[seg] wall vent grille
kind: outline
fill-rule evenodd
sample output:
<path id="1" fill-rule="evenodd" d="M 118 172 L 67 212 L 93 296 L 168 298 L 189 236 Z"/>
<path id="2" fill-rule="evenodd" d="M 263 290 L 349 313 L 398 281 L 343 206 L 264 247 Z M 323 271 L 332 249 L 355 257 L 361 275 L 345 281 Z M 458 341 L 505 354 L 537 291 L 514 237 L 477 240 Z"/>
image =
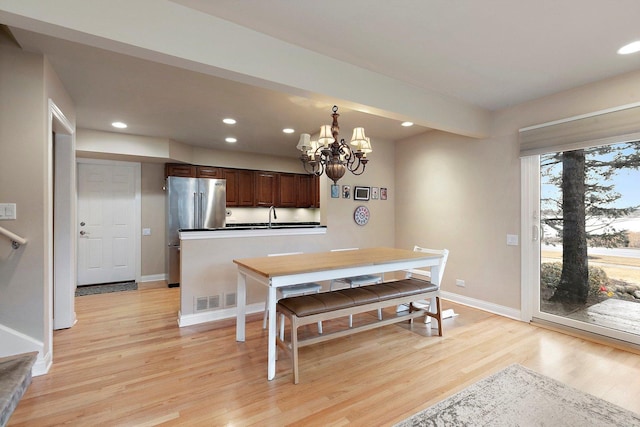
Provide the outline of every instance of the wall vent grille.
<path id="1" fill-rule="evenodd" d="M 202 311 L 216 309 L 221 308 L 221 295 L 215 295 L 211 296 L 206 296 L 194 297 L 194 311 Z"/>
<path id="2" fill-rule="evenodd" d="M 225 307 L 231 307 L 236 306 L 236 294 L 234 291 L 233 293 L 229 293 L 225 294 Z"/>
<path id="3" fill-rule="evenodd" d="M 211 309 L 220 308 L 221 304 L 220 297 L 220 295 L 213 295 L 215 296 L 210 296 L 208 297 L 209 309 Z"/>

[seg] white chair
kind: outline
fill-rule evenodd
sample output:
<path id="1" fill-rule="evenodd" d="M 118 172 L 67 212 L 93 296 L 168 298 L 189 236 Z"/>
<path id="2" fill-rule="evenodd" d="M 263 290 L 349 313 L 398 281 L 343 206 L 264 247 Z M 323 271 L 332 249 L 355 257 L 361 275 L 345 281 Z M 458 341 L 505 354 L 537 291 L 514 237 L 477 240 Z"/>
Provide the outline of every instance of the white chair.
<path id="1" fill-rule="evenodd" d="M 280 287 L 276 288 L 280 293 L 281 297 L 277 299 L 307 294 L 310 293 L 319 293 L 322 288 L 320 284 L 311 282 L 309 283 L 304 283 Z M 263 320 L 263 329 L 266 329 L 267 325 L 269 301 L 269 294 L 267 291 L 267 298 L 265 304 L 265 308 Z M 280 335 L 281 339 L 284 339 L 284 315 L 281 315 L 280 320 Z M 303 252 L 291 252 L 289 253 L 280 253 L 268 254 L 268 256 L 279 256 L 300 254 Z M 319 334 L 323 334 L 322 326 L 322 322 L 318 322 L 318 330 Z"/>
<path id="2" fill-rule="evenodd" d="M 383 279 L 383 275 L 360 275 L 356 276 L 334 279 L 330 283 L 330 290 L 333 291 L 334 284 L 341 283 L 347 284 L 350 288 L 362 286 L 382 283 Z M 359 248 L 343 248 L 339 249 L 332 249 L 331 252 L 335 252 L 356 250 Z M 378 319 L 382 321 L 382 309 L 378 309 Z M 349 316 L 349 327 L 352 327 L 352 316 Z"/>
<path id="3" fill-rule="evenodd" d="M 442 255 L 442 256 L 439 266 L 438 277 L 433 278 L 430 270 L 414 269 L 406 271 L 405 278 L 409 278 L 412 277 L 418 279 L 427 280 L 436 285 L 440 288 L 449 253 L 448 249 L 437 250 L 424 248 L 416 245 L 414 247 L 414 251 L 419 252 Z M 436 303 L 434 296 L 430 301 L 420 300 L 413 303 L 413 305 L 419 308 L 435 307 Z M 437 327 L 437 321 L 432 322 L 432 328 Z M 425 315 L 425 323 L 429 322 L 429 317 Z"/>

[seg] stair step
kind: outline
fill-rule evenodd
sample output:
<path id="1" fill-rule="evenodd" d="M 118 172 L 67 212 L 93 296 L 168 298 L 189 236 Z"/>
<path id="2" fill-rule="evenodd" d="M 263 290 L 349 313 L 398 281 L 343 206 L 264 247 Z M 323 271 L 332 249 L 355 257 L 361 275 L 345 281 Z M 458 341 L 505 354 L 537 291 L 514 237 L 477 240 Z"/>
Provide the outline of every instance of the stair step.
<path id="1" fill-rule="evenodd" d="M 32 373 L 32 367 L 36 360 L 38 352 L 33 352 L 1 358 L 0 359 L 0 426 L 5 426 L 26 390 L 31 383 Z"/>

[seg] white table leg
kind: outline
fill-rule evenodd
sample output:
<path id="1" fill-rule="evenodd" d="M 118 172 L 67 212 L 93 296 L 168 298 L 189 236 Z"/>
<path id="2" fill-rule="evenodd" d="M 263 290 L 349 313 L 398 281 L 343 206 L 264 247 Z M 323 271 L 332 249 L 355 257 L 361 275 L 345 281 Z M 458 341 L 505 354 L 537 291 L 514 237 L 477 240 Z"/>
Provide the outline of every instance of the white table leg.
<path id="1" fill-rule="evenodd" d="M 245 328 L 246 306 L 246 277 L 244 273 L 238 272 L 237 280 L 236 311 L 237 315 L 236 324 L 236 341 L 243 342 L 245 341 Z"/>
<path id="2" fill-rule="evenodd" d="M 277 288 L 270 286 L 268 288 L 269 295 L 268 320 L 268 380 L 272 380 L 275 378 L 276 364 L 276 351 L 277 319 L 276 311 L 277 293 Z"/>

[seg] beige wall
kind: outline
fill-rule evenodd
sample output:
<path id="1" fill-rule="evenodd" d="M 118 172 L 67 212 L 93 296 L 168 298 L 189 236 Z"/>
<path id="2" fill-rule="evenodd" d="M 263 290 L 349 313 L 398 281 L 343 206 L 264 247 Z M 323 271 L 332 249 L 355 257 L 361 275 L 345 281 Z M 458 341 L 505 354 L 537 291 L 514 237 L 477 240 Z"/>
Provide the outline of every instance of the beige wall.
<path id="1" fill-rule="evenodd" d="M 2 98 L 0 105 L 0 157 L 3 161 L 0 170 L 0 202 L 17 204 L 17 220 L 0 221 L 0 226 L 26 238 L 29 242 L 14 252 L 8 239 L 0 238 L 0 324 L 34 340 L 44 342 L 44 352 L 49 353 L 51 325 L 49 307 L 49 286 L 51 262 L 49 252 L 53 237 L 49 230 L 50 222 L 49 213 L 53 209 L 49 200 L 50 176 L 52 169 L 48 129 L 48 99 L 51 98 L 75 127 L 75 114 L 71 101 L 51 67 L 41 55 L 25 53 L 10 44 L 0 42 L 0 91 Z M 0 347 L 0 355 L 12 354 L 11 349 Z"/>
<path id="2" fill-rule="evenodd" d="M 141 228 L 151 228 L 151 235 L 141 237 L 141 276 L 153 276 L 166 273 L 165 258 L 166 243 L 165 234 L 166 223 L 165 216 L 166 208 L 165 204 L 164 177 L 164 164 L 154 163 L 141 163 Z"/>
<path id="3" fill-rule="evenodd" d="M 44 339 L 44 283 L 46 271 L 45 246 L 47 239 L 45 235 L 46 165 L 46 127 L 44 109 L 44 62 L 42 56 L 26 54 L 11 46 L 0 45 L 0 91 L 2 98 L 0 105 L 0 156 L 3 160 L 0 170 L 0 202 L 17 204 L 17 220 L 0 221 L 1 226 L 27 239 L 28 243 L 16 251 L 12 251 L 10 241 L 0 237 L 0 323 L 41 341 Z"/>
<path id="4" fill-rule="evenodd" d="M 519 128 L 640 101 L 640 73 L 636 72 L 549 96 L 494 113 L 491 136 L 480 141 L 435 131 L 397 143 L 396 158 L 396 246 L 407 247 L 415 244 L 437 248 L 447 247 L 451 252 L 443 281 L 443 289 L 463 297 L 504 307 L 520 310 L 520 246 L 506 246 L 506 234 L 520 234 L 520 167 L 518 137 Z M 455 287 L 455 279 L 465 279 L 466 288 Z"/>
<path id="5" fill-rule="evenodd" d="M 520 181 L 518 156 L 513 141 L 507 142 L 497 138 L 479 141 L 435 131 L 397 144 L 396 181 L 398 196 L 396 207 L 396 244 L 400 247 L 412 247 L 416 245 L 432 248 L 448 248 L 450 253 L 442 285 L 443 290 L 513 308 L 520 307 L 519 273 L 520 247 L 506 245 L 506 234 L 519 234 Z M 455 287 L 455 279 L 465 279 L 466 288 Z"/>

